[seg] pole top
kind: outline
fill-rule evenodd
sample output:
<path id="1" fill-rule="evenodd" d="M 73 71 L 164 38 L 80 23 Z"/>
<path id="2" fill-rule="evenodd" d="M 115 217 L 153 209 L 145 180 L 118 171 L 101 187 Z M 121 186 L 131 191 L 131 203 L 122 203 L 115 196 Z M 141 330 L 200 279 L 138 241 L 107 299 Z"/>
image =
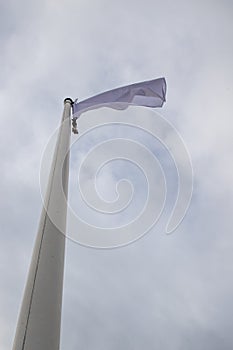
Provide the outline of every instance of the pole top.
<path id="1" fill-rule="evenodd" d="M 64 104 L 69 103 L 70 103 L 72 106 L 74 102 L 73 101 L 71 98 L 65 98 L 64 100 Z"/>

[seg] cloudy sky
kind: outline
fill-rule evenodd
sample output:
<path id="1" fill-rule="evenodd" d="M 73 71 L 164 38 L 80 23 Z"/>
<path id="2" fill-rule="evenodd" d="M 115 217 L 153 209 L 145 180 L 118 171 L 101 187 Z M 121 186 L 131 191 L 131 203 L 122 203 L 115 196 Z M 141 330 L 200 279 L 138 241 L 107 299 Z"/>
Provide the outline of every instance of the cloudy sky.
<path id="1" fill-rule="evenodd" d="M 233 69 L 232 65 L 233 47 L 232 4 L 231 0 L 163 1 L 116 1 L 98 0 L 92 3 L 82 0 L 44 0 L 35 2 L 10 0 L 0 4 L 0 25 L 1 65 L 0 84 L 1 186 L 1 227 L 0 264 L 1 281 L 0 298 L 0 349 L 11 349 L 42 205 L 39 180 L 41 161 L 45 146 L 59 122 L 63 107 L 63 99 L 68 96 L 81 99 L 117 86 L 164 76 L 168 84 L 167 101 L 160 113 L 176 128 L 183 138 L 191 156 L 194 174 L 194 190 L 190 207 L 182 223 L 172 235 L 165 235 L 166 216 L 141 239 L 126 247 L 110 250 L 98 250 L 85 247 L 67 239 L 61 344 L 61 349 L 115 350 L 142 349 L 180 350 L 193 349 L 230 350 L 233 346 L 232 324 L 233 320 L 233 296 L 232 177 L 232 119 Z M 115 180 L 127 175 L 125 167 L 129 166 L 128 174 L 135 174 L 133 182 L 141 193 L 136 199 L 135 211 L 145 198 L 141 185 L 142 175 L 129 164 L 115 163 L 98 176 L 100 190 L 107 200 L 111 198 Z M 72 200 L 76 190 L 75 165 L 95 143 L 102 142 L 107 135 L 128 138 L 126 128 L 95 130 L 77 143 L 71 163 Z M 153 153 L 157 153 L 152 139 L 131 129 L 129 133 L 131 137 L 146 143 Z M 81 136 L 93 114 L 80 118 L 79 128 Z M 128 217 L 122 214 L 122 223 Z"/>

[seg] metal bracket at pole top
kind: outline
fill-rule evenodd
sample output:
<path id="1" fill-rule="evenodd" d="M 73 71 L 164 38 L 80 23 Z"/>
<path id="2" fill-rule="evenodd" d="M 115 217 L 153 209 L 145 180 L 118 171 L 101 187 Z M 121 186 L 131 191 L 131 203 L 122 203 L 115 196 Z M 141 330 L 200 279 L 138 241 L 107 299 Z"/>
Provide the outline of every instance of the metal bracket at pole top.
<path id="1" fill-rule="evenodd" d="M 64 104 L 68 102 L 73 106 L 74 102 L 71 98 L 65 98 L 64 100 Z"/>
<path id="2" fill-rule="evenodd" d="M 74 134 L 78 134 L 77 123 L 77 118 L 71 118 L 72 124 L 72 131 Z M 74 101 L 70 98 L 65 98 L 64 100 L 64 104 L 66 103 L 70 103 L 73 108 Z"/>

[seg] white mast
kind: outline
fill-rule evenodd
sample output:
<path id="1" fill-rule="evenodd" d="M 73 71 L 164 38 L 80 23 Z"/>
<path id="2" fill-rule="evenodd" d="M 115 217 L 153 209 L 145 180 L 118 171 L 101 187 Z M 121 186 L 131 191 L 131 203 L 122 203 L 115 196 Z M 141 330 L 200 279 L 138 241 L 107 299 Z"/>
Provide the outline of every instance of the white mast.
<path id="1" fill-rule="evenodd" d="M 70 121 L 71 110 L 73 102 L 70 98 L 64 99 L 64 109 L 51 169 L 44 207 L 42 211 L 38 232 L 35 244 L 23 300 L 19 317 L 14 341 L 13 350 L 58 350 L 60 342 L 60 331 L 62 300 L 64 261 L 66 220 L 67 210 L 66 201 L 60 199 L 68 194 L 69 160 L 69 152 L 71 128 Z M 48 214 L 48 213 L 52 213 L 53 223 Z"/>

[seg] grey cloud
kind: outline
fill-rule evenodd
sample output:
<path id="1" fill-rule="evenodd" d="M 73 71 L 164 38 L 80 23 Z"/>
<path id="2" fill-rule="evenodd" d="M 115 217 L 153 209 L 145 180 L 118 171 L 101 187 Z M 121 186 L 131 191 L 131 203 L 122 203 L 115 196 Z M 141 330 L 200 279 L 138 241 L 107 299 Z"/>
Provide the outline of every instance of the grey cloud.
<path id="1" fill-rule="evenodd" d="M 130 1 L 113 3 L 103 0 L 91 4 L 85 1 L 47 2 L 32 3 L 8 1 L 1 12 L 1 61 L 0 118 L 2 172 L 1 197 L 1 288 L 0 347 L 4 350 L 11 348 L 18 313 L 40 213 L 41 202 L 39 184 L 40 161 L 46 142 L 58 124 L 62 109 L 62 99 L 67 96 L 85 98 L 101 91 L 125 84 L 164 75 L 168 83 L 167 103 L 161 112 L 181 133 L 190 150 L 194 165 L 195 181 L 193 201 L 184 221 L 172 236 L 164 236 L 164 219 L 146 236 L 131 246 L 107 252 L 84 248 L 68 241 L 67 248 L 62 337 L 61 349 L 155 349 L 173 350 L 194 349 L 231 349 L 233 343 L 231 326 L 232 322 L 232 202 L 231 175 L 232 141 L 231 101 L 232 89 L 232 3 L 227 1 L 186 2 L 182 1 L 148 2 Z M 80 119 L 80 130 L 90 116 Z"/>

